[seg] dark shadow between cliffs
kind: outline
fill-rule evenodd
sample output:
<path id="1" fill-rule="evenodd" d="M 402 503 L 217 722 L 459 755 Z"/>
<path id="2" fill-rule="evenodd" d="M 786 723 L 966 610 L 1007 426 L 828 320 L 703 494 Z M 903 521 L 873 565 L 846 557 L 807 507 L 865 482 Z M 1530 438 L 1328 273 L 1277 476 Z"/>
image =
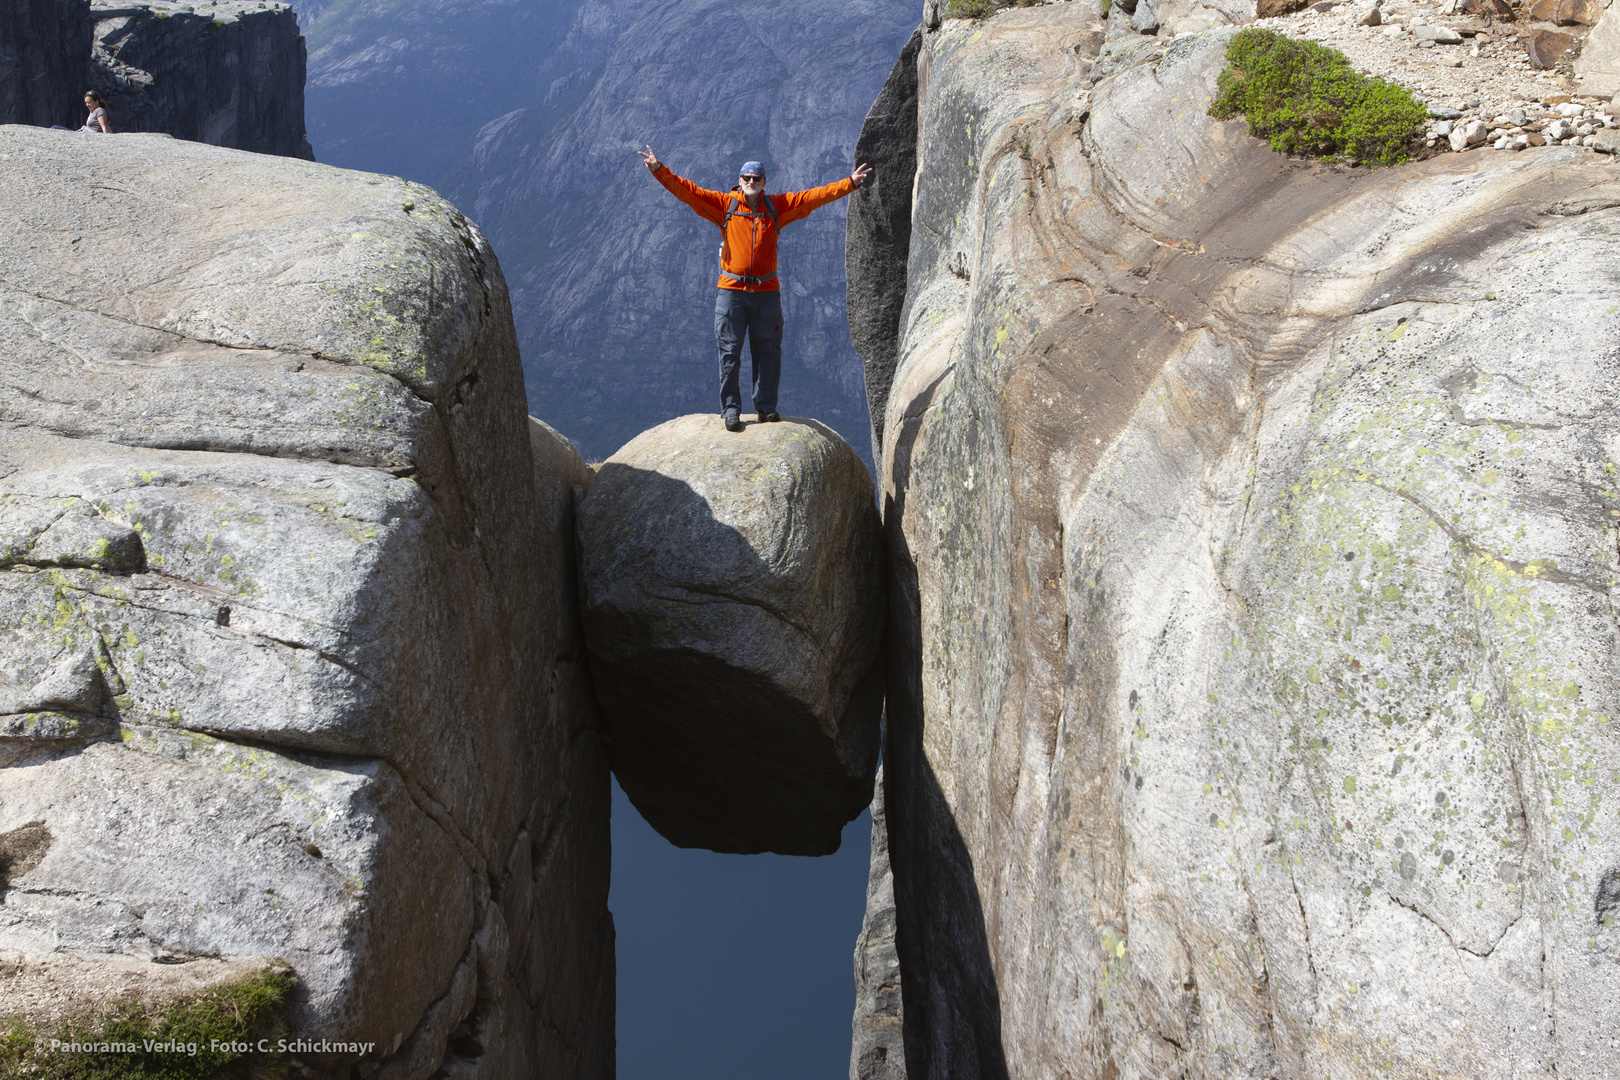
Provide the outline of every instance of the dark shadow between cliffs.
<path id="1" fill-rule="evenodd" d="M 927 719 L 923 710 L 921 625 L 917 569 L 902 528 L 912 445 L 921 427 L 922 417 L 944 379 L 943 374 L 907 409 L 894 451 L 895 495 L 886 499 L 883 518 L 888 564 L 889 602 L 884 785 L 897 921 L 896 943 L 900 958 L 906 1074 L 912 1080 L 1007 1080 L 1009 1073 L 1003 1046 L 999 993 L 989 947 L 973 861 L 922 744 Z"/>

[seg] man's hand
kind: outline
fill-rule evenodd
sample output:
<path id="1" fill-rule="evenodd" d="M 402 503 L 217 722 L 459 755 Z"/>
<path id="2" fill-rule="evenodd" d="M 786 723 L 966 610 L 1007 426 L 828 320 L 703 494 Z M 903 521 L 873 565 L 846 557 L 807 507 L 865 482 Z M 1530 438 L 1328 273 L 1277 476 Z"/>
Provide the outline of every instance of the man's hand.
<path id="1" fill-rule="evenodd" d="M 871 175 L 872 171 L 871 167 L 867 164 L 863 163 L 855 169 L 851 176 L 851 179 L 856 189 L 858 189 L 863 186 L 867 178 Z"/>
<path id="2" fill-rule="evenodd" d="M 662 167 L 662 164 L 656 156 L 651 147 L 647 145 L 644 151 L 637 151 L 644 161 L 649 171 L 655 173 Z"/>

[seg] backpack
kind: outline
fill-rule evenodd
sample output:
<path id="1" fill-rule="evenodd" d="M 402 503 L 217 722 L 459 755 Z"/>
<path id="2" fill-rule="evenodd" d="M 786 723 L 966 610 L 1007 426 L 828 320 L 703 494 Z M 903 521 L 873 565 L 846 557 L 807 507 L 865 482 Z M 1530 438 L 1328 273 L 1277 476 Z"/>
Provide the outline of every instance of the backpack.
<path id="1" fill-rule="evenodd" d="M 766 213 L 762 214 L 739 209 L 742 205 L 741 197 L 736 193 L 738 189 L 733 187 L 724 219 L 720 225 L 722 233 L 722 243 L 719 249 L 720 275 L 729 280 L 746 284 L 761 284 L 776 277 L 775 273 L 761 277 L 754 277 L 731 274 L 724 269 L 725 256 L 727 251 L 729 222 L 735 215 L 751 219 L 769 216 L 773 223 L 777 225 L 777 215 L 772 198 L 767 194 L 763 195 Z"/>

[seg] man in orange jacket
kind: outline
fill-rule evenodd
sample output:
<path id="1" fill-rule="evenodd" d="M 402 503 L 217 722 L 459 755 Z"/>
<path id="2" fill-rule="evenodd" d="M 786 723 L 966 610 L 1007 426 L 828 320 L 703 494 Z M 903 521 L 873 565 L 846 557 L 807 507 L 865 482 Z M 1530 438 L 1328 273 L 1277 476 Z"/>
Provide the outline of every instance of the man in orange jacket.
<path id="1" fill-rule="evenodd" d="M 719 351 L 722 415 L 728 431 L 742 431 L 739 376 L 744 335 L 749 338 L 752 363 L 752 399 L 760 422 L 778 422 L 777 401 L 781 364 L 782 312 L 777 271 L 777 239 L 780 228 L 860 188 L 872 170 L 861 164 L 849 178 L 805 191 L 765 195 L 765 171 L 757 160 L 742 165 L 738 185 L 728 193 L 703 189 L 664 166 L 648 145 L 640 154 L 650 172 L 679 199 L 722 230 L 719 288 L 715 312 L 715 330 Z"/>

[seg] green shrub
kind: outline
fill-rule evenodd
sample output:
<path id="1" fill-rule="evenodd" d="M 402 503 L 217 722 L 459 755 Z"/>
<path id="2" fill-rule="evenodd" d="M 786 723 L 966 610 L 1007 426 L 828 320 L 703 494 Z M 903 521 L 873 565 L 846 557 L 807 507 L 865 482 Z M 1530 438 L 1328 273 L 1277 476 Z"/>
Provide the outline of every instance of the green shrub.
<path id="1" fill-rule="evenodd" d="M 1366 160 L 1391 165 L 1408 160 L 1422 132 L 1427 109 L 1400 86 L 1356 73 L 1346 55 L 1313 42 L 1294 40 L 1270 30 L 1248 27 L 1233 36 L 1226 50 L 1227 68 L 1220 74 L 1209 114 L 1219 120 L 1245 115 L 1251 134 L 1268 139 L 1271 149 L 1283 153 Z"/>
<path id="2" fill-rule="evenodd" d="M 1041 0 L 950 0 L 944 7 L 943 15 L 947 18 L 960 18 L 977 19 L 986 17 L 1001 9 L 1016 6 L 1022 7 L 1033 6 Z"/>
<path id="3" fill-rule="evenodd" d="M 296 980 L 285 966 L 271 966 L 156 1008 L 131 1000 L 69 1020 L 50 1032 L 35 1031 L 17 1020 L 0 1029 L 0 1077 L 63 1080 L 256 1080 L 286 1075 L 287 1055 L 274 1051 L 277 1040 L 285 1036 L 285 1004 Z M 120 1043 L 136 1047 L 130 1052 L 71 1052 L 49 1049 L 52 1038 L 63 1043 Z M 196 1046 L 196 1053 L 144 1050 L 146 1041 Z M 254 1044 L 267 1039 L 270 1053 L 242 1052 L 218 1044 Z"/>

